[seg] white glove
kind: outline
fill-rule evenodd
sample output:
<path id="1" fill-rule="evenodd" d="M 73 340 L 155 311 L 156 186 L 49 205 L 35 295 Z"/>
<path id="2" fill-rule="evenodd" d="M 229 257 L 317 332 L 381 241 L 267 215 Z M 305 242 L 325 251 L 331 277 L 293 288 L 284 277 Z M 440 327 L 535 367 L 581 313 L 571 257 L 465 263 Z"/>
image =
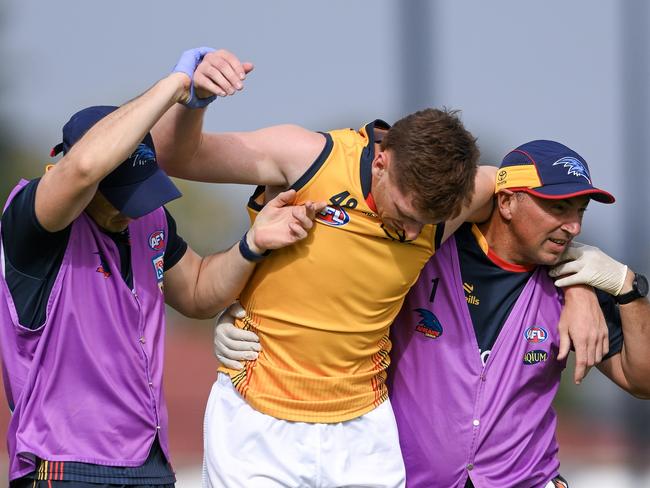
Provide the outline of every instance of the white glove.
<path id="1" fill-rule="evenodd" d="M 563 277 L 555 281 L 556 287 L 564 287 L 581 284 L 589 285 L 615 296 L 619 295 L 624 284 L 627 272 L 627 266 L 613 259 L 596 247 L 583 244 L 573 241 L 563 254 L 561 261 L 567 261 L 552 268 L 548 275 L 554 278 Z"/>
<path id="2" fill-rule="evenodd" d="M 241 361 L 255 360 L 261 348 L 258 336 L 252 332 L 238 328 L 234 324 L 236 318 L 244 318 L 246 313 L 239 303 L 235 302 L 220 315 L 215 326 L 214 339 L 214 354 L 223 366 L 231 369 L 240 370 L 244 367 Z"/>

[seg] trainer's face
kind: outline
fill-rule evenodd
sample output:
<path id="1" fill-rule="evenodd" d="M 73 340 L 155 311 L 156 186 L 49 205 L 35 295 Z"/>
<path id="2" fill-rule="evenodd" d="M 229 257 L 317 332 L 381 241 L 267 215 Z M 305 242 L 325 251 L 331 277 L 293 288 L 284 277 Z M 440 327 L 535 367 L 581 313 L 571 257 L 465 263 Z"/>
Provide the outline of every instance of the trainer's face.
<path id="1" fill-rule="evenodd" d="M 125 230 L 132 219 L 124 215 L 118 210 L 98 191 L 88 205 L 85 210 L 88 215 L 93 219 L 98 226 L 109 232 L 120 232 Z"/>
<path id="2" fill-rule="evenodd" d="M 583 196 L 559 200 L 543 199 L 524 192 L 518 192 L 512 196 L 510 230 L 512 235 L 515 258 L 518 264 L 531 264 L 552 265 L 556 264 L 572 239 L 580 233 L 583 216 L 589 201 L 589 197 Z"/>
<path id="3" fill-rule="evenodd" d="M 399 189 L 391 172 L 390 163 L 391 153 L 387 151 L 381 151 L 377 155 L 373 164 L 373 179 L 371 192 L 376 205 L 378 215 L 387 230 L 392 236 L 393 232 L 402 239 L 411 240 L 416 239 L 425 224 L 434 222 L 414 208 L 411 195 L 403 192 Z"/>

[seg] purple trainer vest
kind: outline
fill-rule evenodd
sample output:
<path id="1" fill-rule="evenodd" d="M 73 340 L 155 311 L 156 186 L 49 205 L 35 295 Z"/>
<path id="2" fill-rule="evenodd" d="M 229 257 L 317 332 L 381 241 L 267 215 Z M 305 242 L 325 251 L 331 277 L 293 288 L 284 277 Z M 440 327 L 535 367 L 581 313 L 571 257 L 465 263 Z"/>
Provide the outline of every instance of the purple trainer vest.
<path id="1" fill-rule="evenodd" d="M 558 362 L 559 337 L 557 328 L 561 307 L 561 297 L 543 268 L 538 268 L 527 283 L 504 325 L 483 367 L 464 293 L 455 241 L 452 236 L 424 267 L 417 283 L 410 291 L 392 328 L 393 349 L 389 391 L 397 422 L 407 475 L 407 485 L 411 487 L 464 487 L 468 474 L 477 488 L 489 488 L 499 486 L 526 488 L 542 487 L 558 473 L 557 444 L 555 437 L 556 415 L 552 406 L 565 362 Z M 431 315 L 416 310 L 427 309 Z"/>
<path id="2" fill-rule="evenodd" d="M 3 360 L 3 377 L 7 397 L 13 408 L 8 434 L 11 480 L 34 470 L 33 456 L 52 461 L 75 461 L 114 466 L 139 466 L 145 461 L 156 434 L 168 461 L 167 411 L 162 392 L 165 311 L 162 290 L 163 262 L 167 224 L 163 208 L 159 209 L 129 224 L 134 291 L 130 290 L 120 275 L 119 253 L 112 240 L 83 212 L 73 223 L 68 245 L 47 305 L 45 324 L 34 331 L 19 325 L 15 308 L 4 277 L 4 252 L 2 256 L 2 277 L 0 284 L 0 349 Z M 23 180 L 10 195 L 8 203 L 27 182 Z"/>

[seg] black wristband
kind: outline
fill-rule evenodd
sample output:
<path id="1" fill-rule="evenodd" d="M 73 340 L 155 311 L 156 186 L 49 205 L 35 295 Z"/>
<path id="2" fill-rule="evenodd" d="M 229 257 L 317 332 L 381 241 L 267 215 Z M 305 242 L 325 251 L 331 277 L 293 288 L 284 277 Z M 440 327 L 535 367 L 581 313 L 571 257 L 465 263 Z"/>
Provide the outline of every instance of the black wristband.
<path id="1" fill-rule="evenodd" d="M 243 258 L 251 262 L 258 262 L 262 260 L 271 253 L 270 249 L 266 250 L 263 254 L 259 254 L 251 250 L 247 242 L 247 231 L 242 237 L 239 242 L 239 250 Z"/>

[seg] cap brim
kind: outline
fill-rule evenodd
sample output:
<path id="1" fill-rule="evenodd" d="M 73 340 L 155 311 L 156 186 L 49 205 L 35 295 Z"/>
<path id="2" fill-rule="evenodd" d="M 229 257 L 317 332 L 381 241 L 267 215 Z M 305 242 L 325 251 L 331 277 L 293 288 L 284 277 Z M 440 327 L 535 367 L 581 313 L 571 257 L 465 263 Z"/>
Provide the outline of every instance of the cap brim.
<path id="1" fill-rule="evenodd" d="M 547 186 L 535 188 L 526 188 L 522 190 L 538 197 L 546 199 L 564 199 L 582 196 L 588 196 L 592 199 L 601 203 L 610 204 L 615 202 L 615 197 L 606 191 L 586 185 L 547 185 Z"/>
<path id="2" fill-rule="evenodd" d="M 122 213 L 131 218 L 138 218 L 149 213 L 171 201 L 182 196 L 181 192 L 177 188 L 171 180 L 161 169 L 157 169 L 153 174 L 144 180 L 130 185 L 115 187 L 102 187 L 100 190 L 110 203 Z"/>

